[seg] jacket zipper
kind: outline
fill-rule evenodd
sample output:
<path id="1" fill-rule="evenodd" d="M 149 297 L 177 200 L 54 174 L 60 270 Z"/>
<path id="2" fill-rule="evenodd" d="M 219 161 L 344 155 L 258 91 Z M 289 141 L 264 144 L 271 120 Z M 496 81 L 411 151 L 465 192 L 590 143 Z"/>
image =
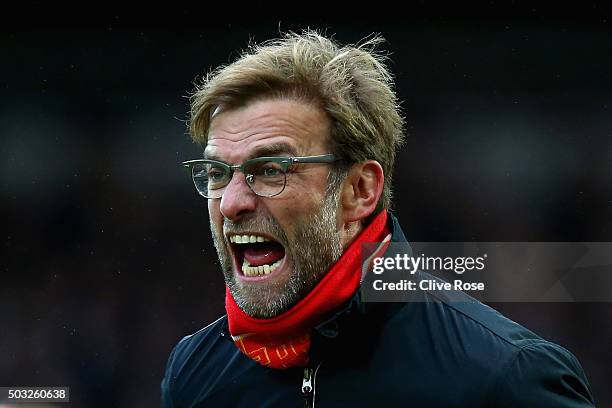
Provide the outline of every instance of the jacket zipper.
<path id="1" fill-rule="evenodd" d="M 316 376 L 320 366 L 322 366 L 320 362 L 315 369 L 308 367 L 304 368 L 304 373 L 302 385 L 302 394 L 304 398 L 304 408 L 314 408 L 315 400 L 315 394 Z"/>

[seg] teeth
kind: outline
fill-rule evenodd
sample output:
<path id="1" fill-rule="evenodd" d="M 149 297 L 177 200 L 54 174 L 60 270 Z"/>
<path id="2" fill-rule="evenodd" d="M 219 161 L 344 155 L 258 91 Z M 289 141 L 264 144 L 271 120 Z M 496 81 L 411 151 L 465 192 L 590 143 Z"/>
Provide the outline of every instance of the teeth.
<path id="1" fill-rule="evenodd" d="M 270 265 L 267 264 L 258 266 L 250 266 L 250 263 L 245 259 L 242 266 L 242 271 L 245 276 L 257 276 L 266 275 L 274 271 L 282 262 L 283 258 L 282 258 Z"/>
<path id="2" fill-rule="evenodd" d="M 262 236 L 254 235 L 234 235 L 230 236 L 230 243 L 243 244 L 261 242 L 266 242 L 271 240 L 267 238 Z"/>

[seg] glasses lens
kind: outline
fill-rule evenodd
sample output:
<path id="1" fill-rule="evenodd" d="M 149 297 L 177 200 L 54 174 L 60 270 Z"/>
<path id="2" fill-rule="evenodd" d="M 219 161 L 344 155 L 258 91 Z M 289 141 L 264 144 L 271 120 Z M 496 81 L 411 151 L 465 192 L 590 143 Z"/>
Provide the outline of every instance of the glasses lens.
<path id="1" fill-rule="evenodd" d="M 229 177 L 229 171 L 224 167 L 214 163 L 198 163 L 193 165 L 192 170 L 192 178 L 197 191 L 203 196 L 207 198 L 219 198 L 223 193 L 223 188 L 227 185 Z"/>
<path id="2" fill-rule="evenodd" d="M 255 161 L 245 163 L 244 170 L 246 179 L 255 194 L 266 197 L 271 197 L 279 194 L 284 190 L 286 182 L 286 174 L 280 163 L 272 161 Z"/>

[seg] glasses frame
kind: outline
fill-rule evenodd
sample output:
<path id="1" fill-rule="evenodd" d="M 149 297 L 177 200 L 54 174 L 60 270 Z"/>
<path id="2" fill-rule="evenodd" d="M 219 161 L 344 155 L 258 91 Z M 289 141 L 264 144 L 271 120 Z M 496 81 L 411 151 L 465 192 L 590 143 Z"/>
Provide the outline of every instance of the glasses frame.
<path id="1" fill-rule="evenodd" d="M 231 165 L 221 161 L 209 159 L 198 159 L 186 161 L 181 163 L 184 167 L 189 169 L 191 177 L 197 192 L 206 199 L 220 199 L 223 195 L 227 186 L 232 179 L 235 171 L 240 170 L 244 175 L 248 185 L 252 192 L 258 196 L 267 198 L 276 196 L 282 193 L 286 187 L 287 181 L 287 172 L 290 167 L 297 164 L 306 163 L 333 163 L 339 161 L 334 154 L 322 154 L 324 155 L 301 156 L 292 157 L 272 156 L 257 157 L 252 159 L 247 160 L 241 164 Z M 279 164 L 285 176 L 282 189 L 277 193 L 270 195 L 259 194 L 253 190 L 254 176 L 256 175 L 245 172 L 244 170 L 247 166 L 260 162 L 273 162 Z M 219 197 L 208 197 L 199 190 L 193 176 L 193 167 L 197 164 L 213 164 L 227 170 L 229 174 L 228 181 L 226 185 L 222 187 L 223 191 Z"/>

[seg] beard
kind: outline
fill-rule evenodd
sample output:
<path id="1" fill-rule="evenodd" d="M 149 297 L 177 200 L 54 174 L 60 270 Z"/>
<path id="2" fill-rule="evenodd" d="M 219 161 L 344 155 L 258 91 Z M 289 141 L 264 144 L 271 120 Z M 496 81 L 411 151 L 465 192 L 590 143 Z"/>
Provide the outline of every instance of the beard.
<path id="1" fill-rule="evenodd" d="M 211 219 L 211 228 L 214 245 L 217 251 L 226 283 L 237 305 L 249 316 L 257 318 L 271 318 L 285 311 L 307 295 L 340 257 L 343 251 L 340 232 L 337 227 L 337 219 L 340 191 L 336 187 L 335 191 L 329 191 L 320 207 L 311 213 L 296 220 L 293 224 L 293 230 L 288 236 L 273 217 L 267 214 L 263 214 L 237 221 L 224 219 L 223 231 L 254 231 L 271 234 L 285 248 L 285 257 L 289 256 L 293 266 L 288 276 L 269 282 L 254 284 L 238 280 L 234 274 L 232 258 L 222 231 L 218 231 Z"/>

